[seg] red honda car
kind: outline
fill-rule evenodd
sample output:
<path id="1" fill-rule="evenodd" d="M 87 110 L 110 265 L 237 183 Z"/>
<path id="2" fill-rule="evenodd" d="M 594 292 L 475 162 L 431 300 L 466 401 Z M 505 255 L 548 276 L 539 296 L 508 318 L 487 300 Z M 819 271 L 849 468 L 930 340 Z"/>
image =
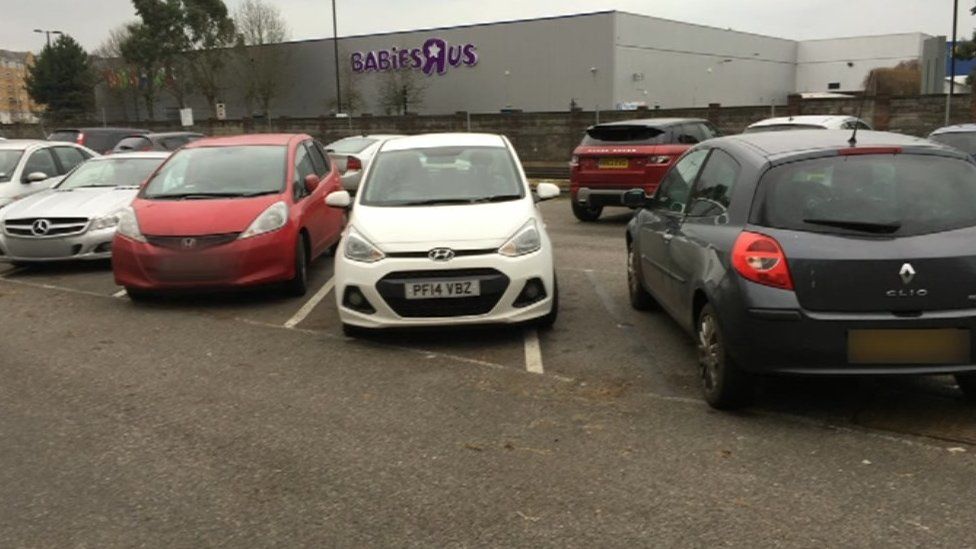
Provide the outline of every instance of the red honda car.
<path id="1" fill-rule="evenodd" d="M 648 196 L 655 191 L 671 164 L 692 145 L 719 135 L 715 127 L 704 119 L 645 119 L 603 124 L 590 127 L 574 152 L 571 163 L 571 200 L 573 212 L 578 219 L 589 222 L 597 220 L 605 207 L 623 207 L 622 197 L 629 189 L 642 188 Z"/>
<path id="2" fill-rule="evenodd" d="M 345 223 L 345 212 L 326 206 L 325 196 L 340 188 L 340 177 L 319 143 L 307 135 L 250 135 L 237 137 L 204 139 L 191 143 L 171 156 L 148 181 L 130 207 L 120 213 L 113 248 L 113 269 L 116 283 L 124 287 L 132 299 L 146 297 L 157 291 L 245 287 L 281 282 L 290 294 L 301 295 L 307 291 L 307 266 L 312 260 L 336 247 Z"/>

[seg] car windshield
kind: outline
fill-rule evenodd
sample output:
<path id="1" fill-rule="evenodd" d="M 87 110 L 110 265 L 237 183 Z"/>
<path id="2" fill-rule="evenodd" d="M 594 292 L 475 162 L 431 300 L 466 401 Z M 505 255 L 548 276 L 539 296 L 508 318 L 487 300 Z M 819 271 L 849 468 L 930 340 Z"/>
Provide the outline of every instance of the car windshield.
<path id="1" fill-rule="evenodd" d="M 823 126 L 811 124 L 777 124 L 773 125 L 765 125 L 746 128 L 745 133 L 778 132 L 782 131 L 805 130 L 823 130 L 827 129 Z"/>
<path id="2" fill-rule="evenodd" d="M 177 152 L 152 178 L 145 188 L 143 197 L 149 199 L 170 199 L 239 197 L 281 193 L 285 187 L 285 173 L 287 146 L 227 146 L 186 149 Z"/>
<path id="3" fill-rule="evenodd" d="M 163 158 L 114 158 L 91 161 L 82 164 L 67 176 L 57 188 L 61 190 L 69 190 L 81 188 L 110 187 L 137 187 L 142 184 L 163 161 Z"/>
<path id="4" fill-rule="evenodd" d="M 364 137 L 352 137 L 339 140 L 328 145 L 326 148 L 336 153 L 343 154 L 356 154 L 361 152 L 373 144 L 378 140 Z"/>
<path id="5" fill-rule="evenodd" d="M 666 144 L 668 140 L 668 132 L 663 129 L 649 126 L 637 125 L 617 125 L 596 126 L 587 130 L 582 142 L 582 146 L 600 146 L 626 144 L 631 145 L 649 145 Z"/>
<path id="6" fill-rule="evenodd" d="M 524 190 L 513 159 L 506 149 L 499 147 L 442 147 L 381 152 L 374 161 L 364 188 L 363 204 L 371 206 L 410 206 L 516 200 L 525 197 Z"/>
<path id="7" fill-rule="evenodd" d="M 976 132 L 952 132 L 950 133 L 944 133 L 931 136 L 930 139 L 939 143 L 948 145 L 971 155 L 976 155 Z"/>
<path id="8" fill-rule="evenodd" d="M 121 140 L 115 147 L 115 151 L 128 151 L 151 150 L 152 144 L 148 138 L 140 136 L 134 136 L 130 137 L 127 137 Z"/>
<path id="9" fill-rule="evenodd" d="M 10 181 L 21 157 L 23 156 L 23 150 L 0 150 L 0 182 L 6 182 Z"/>
<path id="10" fill-rule="evenodd" d="M 908 154 L 875 154 L 870 155 L 830 157 L 796 162 L 773 168 L 763 178 L 757 198 L 759 202 L 755 222 L 762 226 L 820 233 L 863 234 L 871 233 L 889 236 L 912 236 L 976 226 L 976 166 L 964 160 L 932 155 Z"/>

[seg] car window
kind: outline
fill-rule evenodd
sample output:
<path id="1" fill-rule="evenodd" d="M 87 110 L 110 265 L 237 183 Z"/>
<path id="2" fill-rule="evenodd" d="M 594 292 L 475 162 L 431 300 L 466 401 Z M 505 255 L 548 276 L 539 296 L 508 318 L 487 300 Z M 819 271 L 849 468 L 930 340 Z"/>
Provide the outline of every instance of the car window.
<path id="1" fill-rule="evenodd" d="M 858 121 L 855 123 L 858 129 L 867 130 L 871 131 L 870 130 L 872 129 L 869 125 L 862 121 Z"/>
<path id="2" fill-rule="evenodd" d="M 669 132 L 661 128 L 641 125 L 615 124 L 593 126 L 587 130 L 581 145 L 586 146 L 629 145 L 655 145 L 668 143 Z"/>
<path id="3" fill-rule="evenodd" d="M 60 162 L 62 170 L 62 174 L 69 172 L 77 166 L 86 160 L 85 156 L 80 152 L 80 150 L 73 147 L 55 147 L 54 152 Z"/>
<path id="4" fill-rule="evenodd" d="M 683 213 L 688 200 L 691 187 L 709 151 L 708 149 L 698 149 L 687 154 L 679 160 L 666 176 L 655 196 L 654 207 L 674 212 Z"/>
<path id="5" fill-rule="evenodd" d="M 326 160 L 318 148 L 311 142 L 307 142 L 304 146 L 308 148 L 308 153 L 316 174 L 322 178 L 328 172 Z"/>
<path id="6" fill-rule="evenodd" d="M 326 148 L 338 154 L 345 154 L 350 155 L 359 153 L 377 141 L 376 139 L 361 137 L 350 137 L 339 140 L 328 145 Z"/>
<path id="7" fill-rule="evenodd" d="M 26 179 L 31 173 L 42 172 L 51 177 L 58 175 L 58 169 L 50 150 L 48 149 L 41 149 L 33 153 L 28 159 L 22 176 Z"/>
<path id="8" fill-rule="evenodd" d="M 303 145 L 297 148 L 296 152 L 293 185 L 294 198 L 297 201 L 308 195 L 304 182 L 306 177 L 315 173 L 315 169 L 306 147 Z"/>
<path id="9" fill-rule="evenodd" d="M 856 156 L 838 156 L 794 162 L 771 169 L 762 179 L 753 210 L 756 223 L 764 226 L 809 232 L 848 234 L 877 234 L 881 236 L 912 236 L 976 226 L 976 166 L 964 160 L 931 155 L 903 154 L 875 154 Z"/>
<path id="10" fill-rule="evenodd" d="M 152 150 L 152 143 L 148 138 L 141 136 L 131 136 L 123 139 L 115 146 L 114 151 L 143 151 Z"/>
<path id="11" fill-rule="evenodd" d="M 709 122 L 701 123 L 701 130 L 706 139 L 715 138 L 721 136 L 721 133 L 714 125 Z"/>
<path id="12" fill-rule="evenodd" d="M 726 212 L 730 205 L 732 191 L 738 178 L 740 167 L 737 161 L 729 154 L 719 149 L 714 149 L 701 172 L 696 186 L 689 201 L 688 216 L 701 217 L 720 216 Z"/>
<path id="13" fill-rule="evenodd" d="M 934 135 L 930 137 L 931 140 L 940 143 L 950 146 L 972 155 L 976 155 L 976 132 L 953 132 Z"/>
<path id="14" fill-rule="evenodd" d="M 683 144 L 696 144 L 702 141 L 701 136 L 697 130 L 696 124 L 682 124 L 674 128 L 675 136 L 674 138 L 676 143 Z"/>
<path id="15" fill-rule="evenodd" d="M 19 162 L 24 152 L 20 150 L 0 150 L 0 183 L 10 181 L 13 176 Z"/>

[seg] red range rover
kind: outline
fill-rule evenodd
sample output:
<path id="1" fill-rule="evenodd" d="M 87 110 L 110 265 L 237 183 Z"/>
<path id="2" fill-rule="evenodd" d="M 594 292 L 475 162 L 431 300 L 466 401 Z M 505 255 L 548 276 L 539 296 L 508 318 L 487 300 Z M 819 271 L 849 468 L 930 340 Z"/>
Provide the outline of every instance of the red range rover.
<path id="1" fill-rule="evenodd" d="M 573 212 L 578 219 L 589 222 L 597 220 L 605 207 L 623 207 L 622 196 L 626 191 L 636 188 L 643 188 L 647 194 L 653 193 L 671 164 L 693 145 L 719 135 L 717 129 L 708 121 L 701 119 L 662 119 L 633 120 L 596 125 L 588 128 L 581 144 L 574 151 L 571 163 L 571 199 Z"/>

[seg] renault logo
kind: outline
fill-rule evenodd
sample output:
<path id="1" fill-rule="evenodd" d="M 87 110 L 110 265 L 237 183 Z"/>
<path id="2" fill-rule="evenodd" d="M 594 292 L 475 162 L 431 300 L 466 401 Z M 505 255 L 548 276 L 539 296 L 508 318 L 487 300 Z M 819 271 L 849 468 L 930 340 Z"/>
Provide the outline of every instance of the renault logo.
<path id="1" fill-rule="evenodd" d="M 435 248 L 429 252 L 428 256 L 431 260 L 436 261 L 444 262 L 452 260 L 455 256 L 455 252 L 449 248 Z"/>
<path id="2" fill-rule="evenodd" d="M 899 273 L 902 280 L 905 285 L 910 284 L 913 280 L 916 274 L 916 272 L 913 267 L 910 263 L 905 263 L 902 267 Z"/>
<path id="3" fill-rule="evenodd" d="M 47 235 L 50 230 L 51 226 L 51 221 L 44 219 L 39 219 L 34 221 L 31 227 L 31 231 L 33 235 L 38 236 L 42 236 Z"/>
<path id="4" fill-rule="evenodd" d="M 191 249 L 195 248 L 197 244 L 197 240 L 194 238 L 184 238 L 181 242 L 182 248 L 187 249 Z"/>

